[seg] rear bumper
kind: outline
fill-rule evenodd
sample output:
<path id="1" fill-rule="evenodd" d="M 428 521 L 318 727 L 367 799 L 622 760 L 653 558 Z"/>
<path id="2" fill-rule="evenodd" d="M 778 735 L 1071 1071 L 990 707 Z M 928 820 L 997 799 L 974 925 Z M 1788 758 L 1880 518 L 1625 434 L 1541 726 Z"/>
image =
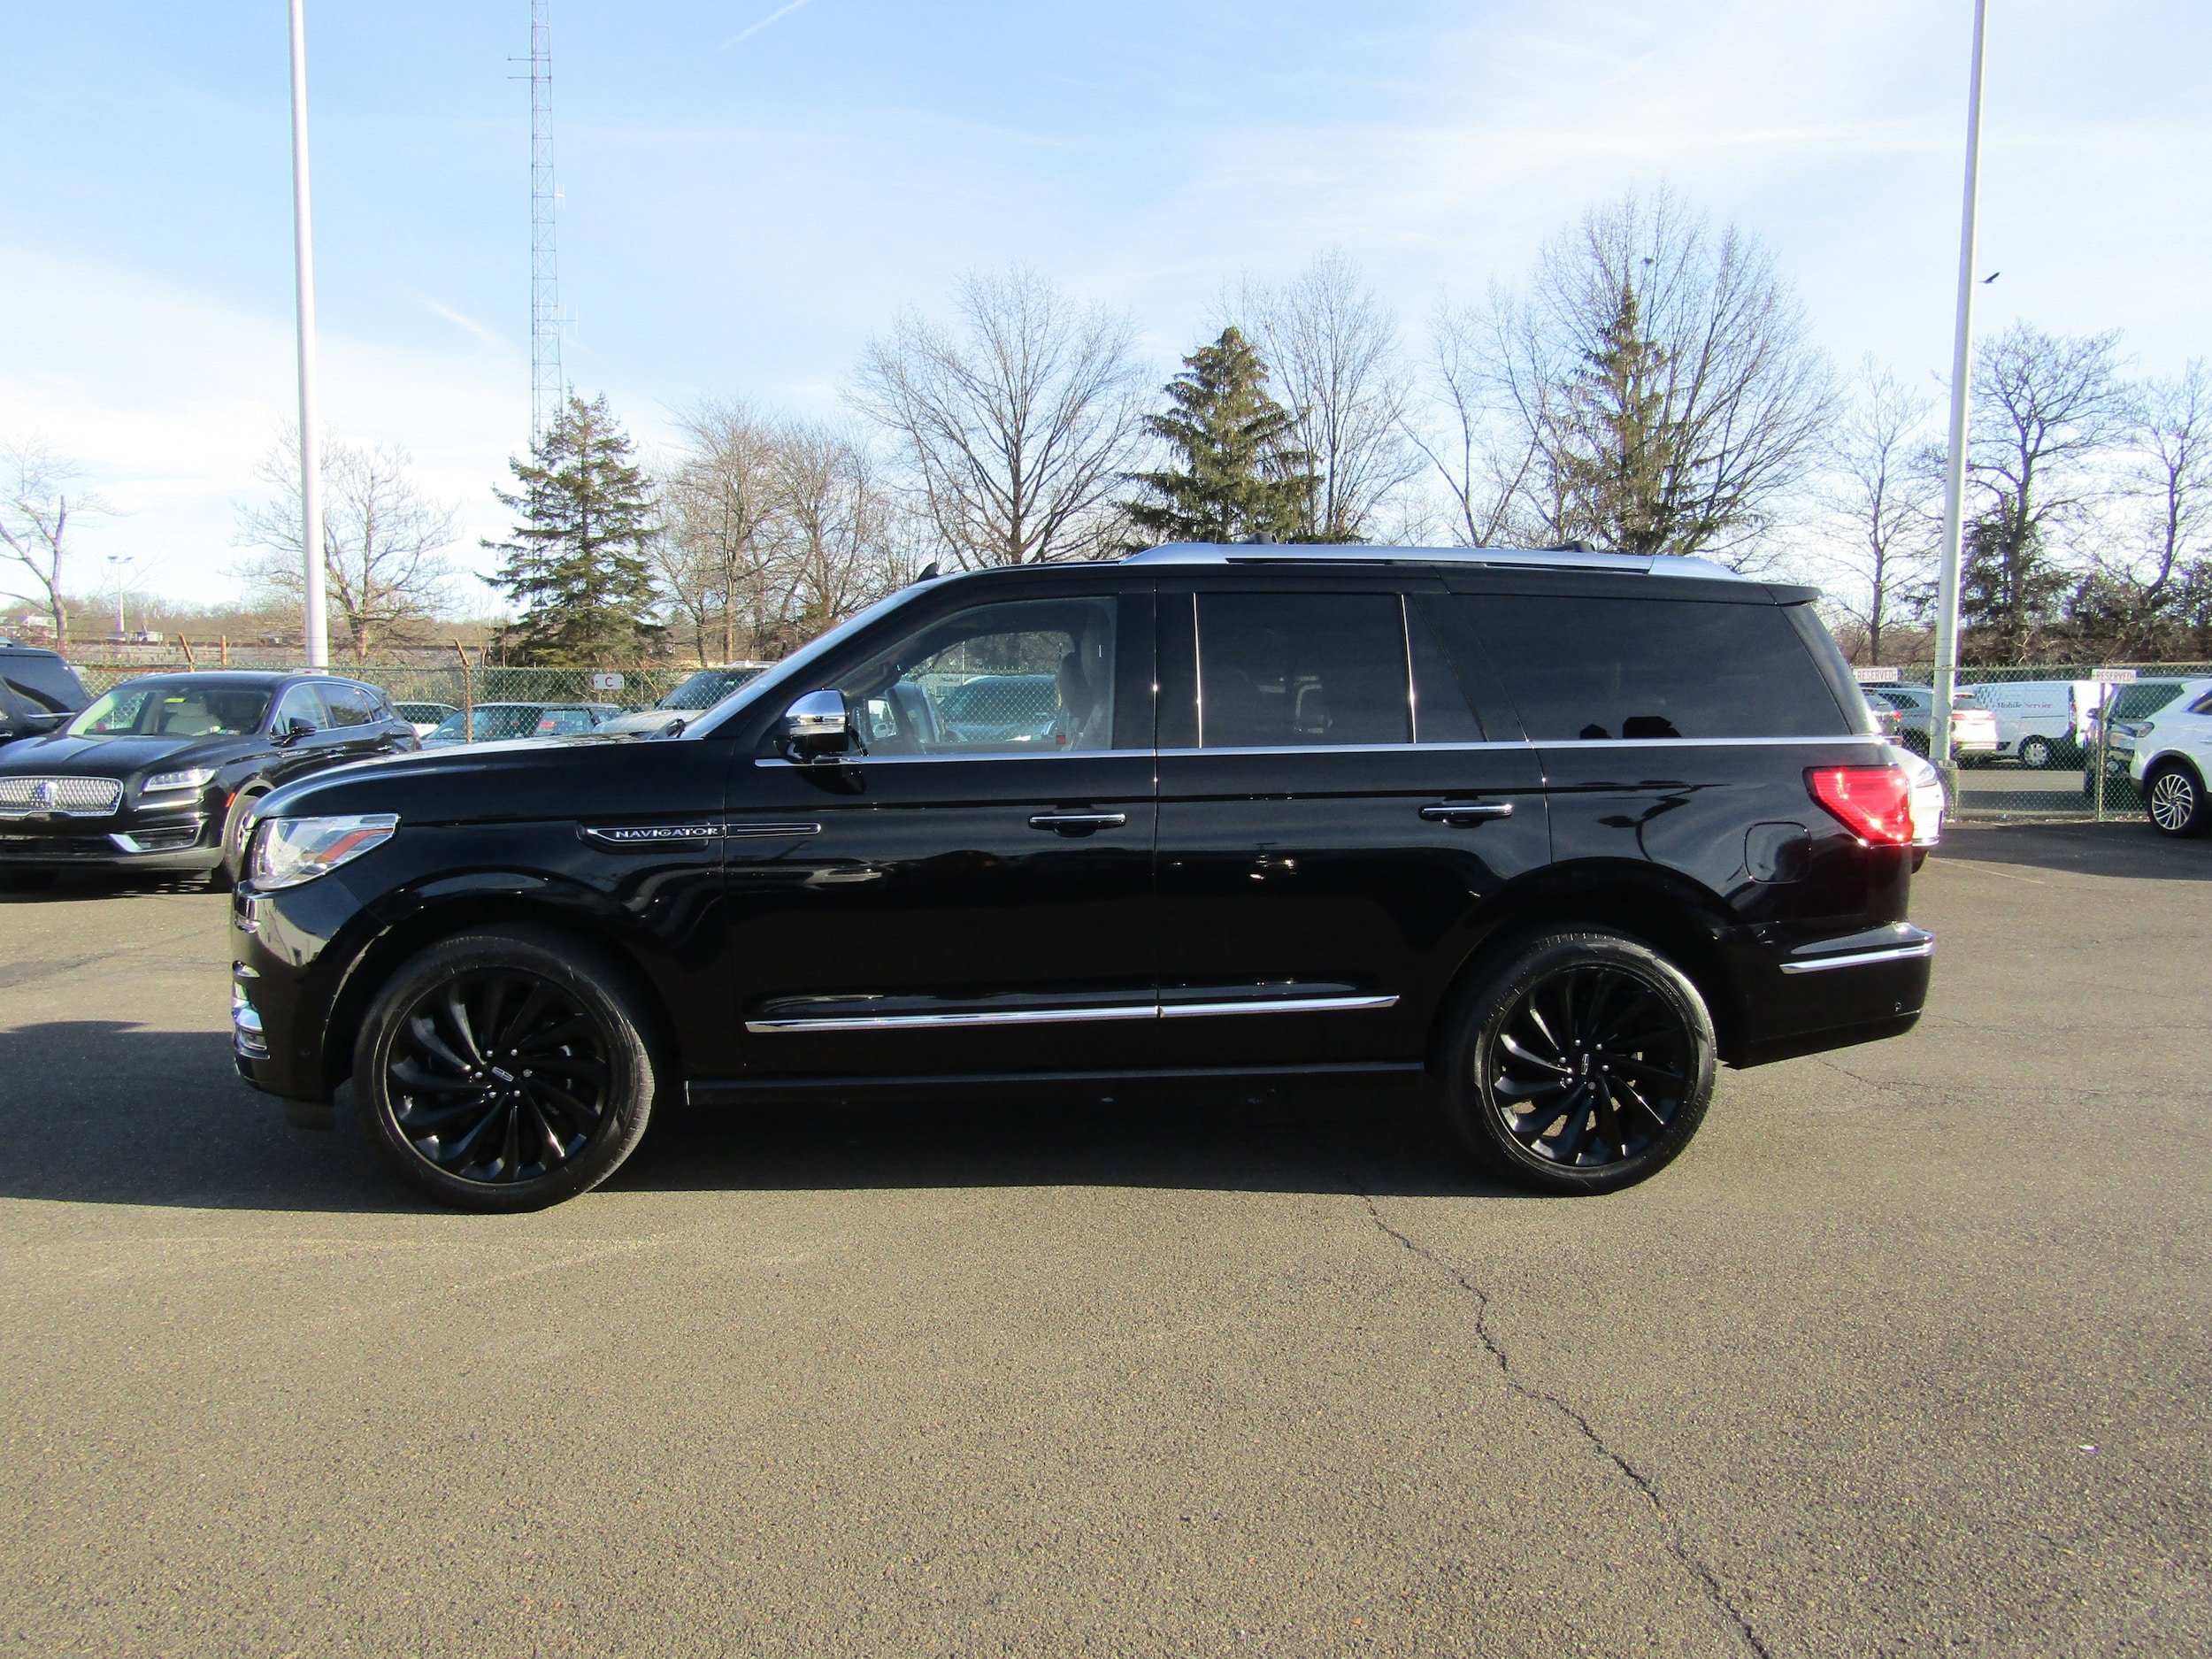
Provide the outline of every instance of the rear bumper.
<path id="1" fill-rule="evenodd" d="M 1756 1016 L 1747 1020 L 1731 1062 L 1741 1068 L 1899 1035 L 1911 1029 L 1924 1010 L 1932 971 L 1935 938 L 1923 930 L 1901 922 L 1845 938 L 1823 941 L 1740 967 L 1747 994 L 1744 1005 Z"/>

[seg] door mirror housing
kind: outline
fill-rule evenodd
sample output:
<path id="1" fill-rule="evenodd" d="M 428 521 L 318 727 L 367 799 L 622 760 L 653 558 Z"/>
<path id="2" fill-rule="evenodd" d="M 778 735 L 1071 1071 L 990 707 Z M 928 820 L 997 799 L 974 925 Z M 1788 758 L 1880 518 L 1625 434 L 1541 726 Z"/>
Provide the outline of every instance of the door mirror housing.
<path id="1" fill-rule="evenodd" d="M 852 750 L 852 722 L 842 695 L 833 688 L 807 693 L 793 703 L 786 711 L 785 726 L 787 745 L 792 759 L 804 763 L 841 757 Z"/>
<path id="2" fill-rule="evenodd" d="M 308 736 L 313 735 L 319 729 L 313 722 L 295 717 L 287 721 L 282 730 L 275 735 L 280 746 L 288 745 Z"/>

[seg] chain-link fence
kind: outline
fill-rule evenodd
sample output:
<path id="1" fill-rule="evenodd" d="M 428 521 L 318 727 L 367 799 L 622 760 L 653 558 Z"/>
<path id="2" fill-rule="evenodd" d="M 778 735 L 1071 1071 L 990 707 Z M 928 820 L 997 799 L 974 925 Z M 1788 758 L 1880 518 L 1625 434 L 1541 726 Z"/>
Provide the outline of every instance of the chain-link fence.
<path id="1" fill-rule="evenodd" d="M 443 704 L 449 709 L 484 703 L 595 704 L 629 710 L 651 707 L 697 670 L 687 666 L 628 667 L 618 670 L 463 666 L 458 664 L 369 663 L 333 664 L 332 673 L 379 687 L 396 703 Z M 88 691 L 96 695 L 125 680 L 147 674 L 188 671 L 220 672 L 218 664 L 201 658 L 191 663 L 180 659 L 73 663 Z M 298 667 L 295 664 L 256 664 L 257 668 Z"/>
<path id="2" fill-rule="evenodd" d="M 2144 803 L 2128 772 L 2133 749 L 2127 727 L 2184 695 L 2212 689 L 2212 662 L 2125 665 L 2042 664 L 2020 667 L 1962 667 L 1958 679 L 1956 818 L 1990 821 L 2043 818 L 2125 818 L 2146 817 Z M 1932 668 L 1924 664 L 1893 670 L 1859 670 L 1863 687 L 1878 710 L 1886 705 L 1899 712 L 1901 741 L 1927 754 L 1932 721 Z"/>

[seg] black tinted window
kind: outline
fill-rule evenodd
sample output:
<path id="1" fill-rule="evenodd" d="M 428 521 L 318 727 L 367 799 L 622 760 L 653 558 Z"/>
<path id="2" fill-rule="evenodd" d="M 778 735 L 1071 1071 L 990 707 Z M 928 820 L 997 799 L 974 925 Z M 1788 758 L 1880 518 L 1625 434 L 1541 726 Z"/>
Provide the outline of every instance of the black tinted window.
<path id="1" fill-rule="evenodd" d="M 1200 743 L 1209 748 L 1406 743 L 1411 740 L 1405 637 L 1401 603 L 1394 594 L 1224 594 L 1198 595 Z"/>
<path id="2" fill-rule="evenodd" d="M 1540 741 L 1842 734 L 1850 729 L 1810 656 L 1779 608 L 1765 605 L 1632 599 L 1471 596 L 1465 600 L 1532 738 Z"/>
<path id="3" fill-rule="evenodd" d="M 372 694 L 362 687 L 334 681 L 322 688 L 323 697 L 334 726 L 344 726 L 371 724 L 383 718 Z"/>

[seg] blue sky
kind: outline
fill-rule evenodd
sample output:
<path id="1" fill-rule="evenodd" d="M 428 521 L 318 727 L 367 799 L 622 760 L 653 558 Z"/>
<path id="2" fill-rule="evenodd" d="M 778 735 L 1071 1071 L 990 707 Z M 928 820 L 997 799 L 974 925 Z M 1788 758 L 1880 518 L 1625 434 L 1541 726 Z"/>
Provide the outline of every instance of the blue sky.
<path id="1" fill-rule="evenodd" d="M 1401 312 L 1413 342 L 1435 301 L 1518 274 L 1542 240 L 1596 199 L 1664 181 L 1770 244 L 1840 363 L 1870 350 L 1922 382 L 1947 362 L 1969 0 L 1695 0 L 1318 4 L 910 4 L 887 0 L 555 0 L 563 296 L 577 318 L 566 366 L 651 442 L 685 404 L 709 395 L 826 413 L 861 343 L 905 304 L 937 305 L 955 273 L 1018 257 L 1086 296 L 1133 311 L 1163 380 L 1239 276 L 1286 277 L 1329 246 L 1346 249 Z M 293 396 L 284 4 L 0 1 L 0 55 L 14 65 L 0 121 L 8 209 L 0 258 L 0 434 L 40 434 L 79 457 L 123 514 L 90 525 L 83 555 L 130 552 L 164 590 L 211 595 L 230 587 L 232 512 Z M 489 493 L 527 422 L 527 114 L 526 1 L 309 0 L 326 420 L 343 435 L 408 446 L 432 488 L 464 504 L 472 536 L 503 523 Z M 1984 321 L 2024 315 L 2065 331 L 2119 327 L 2145 369 L 2165 370 L 2205 349 L 2203 273 L 2212 255 L 2206 104 L 2192 80 L 2212 58 L 2212 8 L 2179 0 L 1994 0 L 1984 194 Z"/>

